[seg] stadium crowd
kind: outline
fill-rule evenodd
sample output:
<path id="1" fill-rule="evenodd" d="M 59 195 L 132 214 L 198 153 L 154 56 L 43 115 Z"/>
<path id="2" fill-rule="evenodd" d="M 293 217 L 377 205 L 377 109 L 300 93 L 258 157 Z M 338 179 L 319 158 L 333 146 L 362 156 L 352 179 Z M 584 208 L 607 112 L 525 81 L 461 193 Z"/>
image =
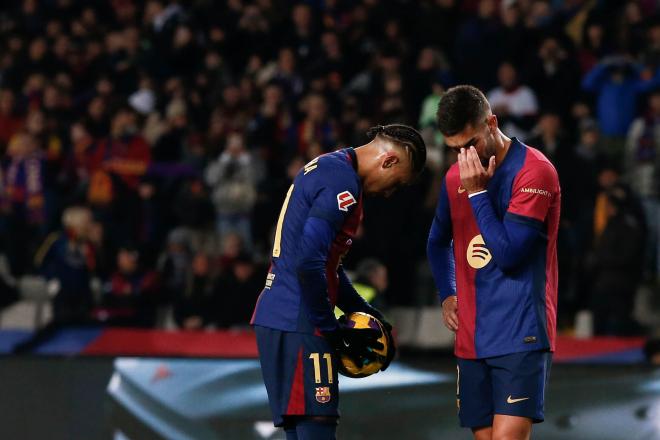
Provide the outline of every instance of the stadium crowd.
<path id="1" fill-rule="evenodd" d="M 435 111 L 445 89 L 465 82 L 484 89 L 504 132 L 542 150 L 558 168 L 563 195 L 559 245 L 560 283 L 559 327 L 570 328 L 576 310 L 591 309 L 598 334 L 627 334 L 641 331 L 630 316 L 639 286 L 655 289 L 659 272 L 660 68 L 660 9 L 654 1 L 574 0 L 307 0 L 150 1 L 116 0 L 25 0 L 4 2 L 0 14 L 0 246 L 10 269 L 4 279 L 37 272 L 47 278 L 57 322 L 101 322 L 120 325 L 157 326 L 159 305 L 172 304 L 177 325 L 189 329 L 246 324 L 265 278 L 273 227 L 290 180 L 309 159 L 338 147 L 362 145 L 370 126 L 402 121 L 422 130 L 429 149 L 427 169 L 420 181 L 386 200 L 366 199 L 364 226 L 344 265 L 379 293 L 385 305 L 427 305 L 437 301 L 424 250 L 442 175 L 453 160 L 435 126 Z M 11 283 L 2 283 L 3 303 L 12 295 Z"/>

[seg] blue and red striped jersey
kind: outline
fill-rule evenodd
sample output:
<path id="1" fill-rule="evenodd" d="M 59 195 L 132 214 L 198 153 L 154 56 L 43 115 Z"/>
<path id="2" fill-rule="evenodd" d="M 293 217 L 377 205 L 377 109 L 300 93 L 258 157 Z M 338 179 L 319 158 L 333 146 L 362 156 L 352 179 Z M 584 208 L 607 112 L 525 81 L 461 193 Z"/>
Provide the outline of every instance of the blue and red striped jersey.
<path id="1" fill-rule="evenodd" d="M 339 302 L 340 286 L 338 271 L 342 258 L 349 250 L 354 236 L 362 219 L 362 184 L 357 173 L 357 160 L 355 152 L 351 147 L 323 155 L 308 163 L 297 175 L 286 196 L 276 228 L 270 267 L 265 286 L 257 302 L 251 323 L 279 330 L 314 334 L 316 330 L 308 318 L 309 314 L 301 295 L 301 289 L 297 275 L 297 270 L 301 254 L 301 239 L 304 225 L 309 217 L 316 217 L 328 221 L 336 232 L 333 242 L 328 247 L 326 265 L 327 292 L 330 305 L 334 307 Z"/>
<path id="2" fill-rule="evenodd" d="M 455 356 L 469 359 L 490 357 L 526 351 L 555 348 L 557 299 L 557 237 L 560 212 L 560 185 L 555 168 L 543 154 L 513 138 L 506 156 L 487 185 L 487 192 L 476 196 L 482 198 L 481 203 L 489 203 L 488 212 L 494 213 L 493 220 L 515 228 L 515 224 L 533 228 L 539 233 L 532 233 L 529 244 L 513 266 L 503 259 L 497 260 L 491 251 L 502 242 L 516 237 L 498 237 L 479 228 L 485 219 L 477 218 L 476 200 L 470 201 L 467 192 L 461 185 L 458 164 L 454 164 L 445 176 L 434 221 L 439 236 L 446 238 L 446 243 L 428 241 L 430 246 L 444 245 L 452 246 L 455 269 L 455 292 L 458 302 L 459 327 L 456 335 Z M 441 299 L 453 294 L 448 282 L 438 282 Z M 449 264 L 444 267 L 433 267 L 434 274 L 452 270 Z"/>

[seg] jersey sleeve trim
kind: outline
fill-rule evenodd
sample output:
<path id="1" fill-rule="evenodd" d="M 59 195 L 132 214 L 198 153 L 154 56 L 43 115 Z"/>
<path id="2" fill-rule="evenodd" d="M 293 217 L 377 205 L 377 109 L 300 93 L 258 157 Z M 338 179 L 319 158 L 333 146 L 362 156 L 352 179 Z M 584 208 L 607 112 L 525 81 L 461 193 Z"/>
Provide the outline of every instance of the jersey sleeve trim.
<path id="1" fill-rule="evenodd" d="M 322 219 L 330 223 L 336 231 L 339 230 L 343 222 L 343 216 L 338 216 L 338 214 L 334 212 L 328 212 L 328 210 L 317 206 L 313 206 L 309 212 L 308 217 L 313 217 L 317 218 Z"/>
<path id="2" fill-rule="evenodd" d="M 530 226 L 539 231 L 544 231 L 544 222 L 534 218 L 510 212 L 507 212 L 504 217 L 504 220 L 522 224 Z"/>

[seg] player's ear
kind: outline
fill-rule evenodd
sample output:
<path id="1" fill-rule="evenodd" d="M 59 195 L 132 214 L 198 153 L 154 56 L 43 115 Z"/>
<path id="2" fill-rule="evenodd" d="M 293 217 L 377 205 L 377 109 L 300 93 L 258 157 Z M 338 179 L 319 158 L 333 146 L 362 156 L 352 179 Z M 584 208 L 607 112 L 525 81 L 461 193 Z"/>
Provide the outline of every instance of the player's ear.
<path id="1" fill-rule="evenodd" d="M 487 123 L 491 132 L 495 132 L 497 130 L 498 126 L 498 122 L 496 114 L 492 114 L 488 116 Z"/>
<path id="2" fill-rule="evenodd" d="M 391 152 L 388 152 L 383 162 L 382 168 L 390 168 L 399 162 L 399 158 L 393 151 L 389 151 Z"/>

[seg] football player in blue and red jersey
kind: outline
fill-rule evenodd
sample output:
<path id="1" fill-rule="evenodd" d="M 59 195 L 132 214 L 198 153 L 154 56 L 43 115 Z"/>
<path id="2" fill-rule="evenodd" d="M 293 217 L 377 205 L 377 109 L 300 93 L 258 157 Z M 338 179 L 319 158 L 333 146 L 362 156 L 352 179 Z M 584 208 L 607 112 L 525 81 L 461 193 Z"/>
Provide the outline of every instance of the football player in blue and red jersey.
<path id="1" fill-rule="evenodd" d="M 338 410 L 337 353 L 347 354 L 360 365 L 375 359 L 372 349 L 383 348 L 377 340 L 382 334 L 380 330 L 348 328 L 334 317 L 335 305 L 346 314 L 358 311 L 369 313 L 382 321 L 388 334 L 391 328 L 380 313 L 361 298 L 352 286 L 341 265 L 342 258 L 348 251 L 362 218 L 362 197 L 373 195 L 389 196 L 398 188 L 412 183 L 425 166 L 426 150 L 423 139 L 417 131 L 405 125 L 392 124 L 372 128 L 368 134 L 372 140 L 368 144 L 355 148 L 347 148 L 315 158 L 299 171 L 287 193 L 276 228 L 270 268 L 264 289 L 257 302 L 252 320 L 256 333 L 262 372 L 275 425 L 284 427 L 287 440 L 304 439 L 324 440 L 335 438 Z M 393 346 L 382 368 L 386 369 L 394 354 Z"/>
<path id="2" fill-rule="evenodd" d="M 498 121 L 482 92 L 471 86 L 457 86 L 447 91 L 438 106 L 437 121 L 447 146 L 458 153 L 458 161 L 449 170 L 443 180 L 436 212 L 429 236 L 427 251 L 442 304 L 444 324 L 456 333 L 455 354 L 458 359 L 458 407 L 461 426 L 472 428 L 475 439 L 529 439 L 533 423 L 544 421 L 544 394 L 555 344 L 557 295 L 557 235 L 560 212 L 560 186 L 555 168 L 541 152 L 503 134 L 498 127 Z"/>

